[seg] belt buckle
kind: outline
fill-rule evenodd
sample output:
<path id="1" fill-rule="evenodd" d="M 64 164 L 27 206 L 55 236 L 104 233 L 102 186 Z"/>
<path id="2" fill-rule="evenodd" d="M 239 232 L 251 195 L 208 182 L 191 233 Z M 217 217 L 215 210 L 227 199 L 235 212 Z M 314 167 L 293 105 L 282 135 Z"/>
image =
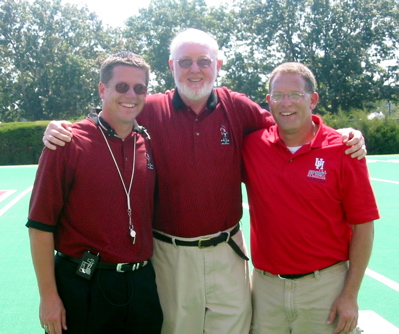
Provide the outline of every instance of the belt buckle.
<path id="1" fill-rule="evenodd" d="M 203 242 L 211 240 L 211 238 L 203 238 L 205 239 L 200 239 L 198 242 L 198 246 L 200 249 L 205 248 L 208 246 L 203 246 L 202 243 Z"/>
<path id="2" fill-rule="evenodd" d="M 116 267 L 116 271 L 122 273 L 126 271 L 122 270 L 122 266 L 127 264 L 129 263 L 118 263 Z"/>

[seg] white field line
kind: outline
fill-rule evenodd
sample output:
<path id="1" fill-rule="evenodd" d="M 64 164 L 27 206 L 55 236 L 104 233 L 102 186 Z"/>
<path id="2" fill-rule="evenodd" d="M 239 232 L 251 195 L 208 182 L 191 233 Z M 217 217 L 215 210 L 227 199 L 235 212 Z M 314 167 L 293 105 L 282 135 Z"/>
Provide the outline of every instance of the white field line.
<path id="1" fill-rule="evenodd" d="M 0 202 L 4 201 L 7 198 L 11 195 L 17 191 L 15 190 L 5 190 L 6 192 L 2 195 L 0 195 Z"/>
<path id="2" fill-rule="evenodd" d="M 384 182 L 388 183 L 399 184 L 399 182 L 397 181 L 393 181 L 381 179 L 373 178 L 369 178 L 374 181 Z"/>
<path id="3" fill-rule="evenodd" d="M 35 164 L 37 165 L 12 165 L 4 166 L 0 166 L 0 169 L 6 169 L 23 168 L 27 168 L 36 167 L 39 165 Z"/>
<path id="4" fill-rule="evenodd" d="M 21 193 L 9 203 L 4 207 L 5 208 L 0 209 L 0 217 L 6 212 L 20 200 L 28 193 L 32 191 L 33 186 L 31 186 L 25 190 Z"/>
<path id="5" fill-rule="evenodd" d="M 374 271 L 368 268 L 366 270 L 366 274 L 374 279 L 387 286 L 398 292 L 399 292 L 399 283 L 396 282 Z"/>
<path id="6" fill-rule="evenodd" d="M 367 159 L 367 163 L 381 163 L 379 162 L 384 163 L 399 163 L 399 159 L 393 160 L 377 160 L 370 158 L 365 158 Z"/>
<path id="7" fill-rule="evenodd" d="M 370 310 L 359 311 L 359 316 L 358 325 L 362 331 L 362 334 L 379 334 L 384 333 L 395 334 L 399 334 L 399 329 L 391 323 L 375 312 Z"/>

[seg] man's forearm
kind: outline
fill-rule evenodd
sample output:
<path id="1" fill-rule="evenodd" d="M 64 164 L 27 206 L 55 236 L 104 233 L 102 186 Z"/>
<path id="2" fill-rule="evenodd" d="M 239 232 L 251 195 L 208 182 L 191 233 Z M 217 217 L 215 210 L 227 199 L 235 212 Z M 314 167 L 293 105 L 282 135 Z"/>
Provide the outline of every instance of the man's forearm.
<path id="1" fill-rule="evenodd" d="M 344 288 L 343 293 L 356 298 L 366 269 L 371 255 L 374 236 L 374 222 L 369 222 L 363 224 L 353 225 L 353 233 L 349 253 L 349 269 Z"/>
<path id="2" fill-rule="evenodd" d="M 51 295 L 58 294 L 56 286 L 54 270 L 54 238 L 53 233 L 41 231 L 30 227 L 29 234 L 31 245 L 31 251 L 33 263 L 37 278 L 40 296 L 45 297 Z"/>
<path id="3" fill-rule="evenodd" d="M 54 334 L 61 334 L 63 330 L 67 330 L 66 319 L 66 312 L 57 289 L 54 270 L 54 238 L 53 233 L 41 231 L 30 227 L 29 233 L 31 244 L 31 250 L 34 268 L 36 273 L 40 296 L 39 316 L 42 327 L 46 329 L 46 332 Z"/>

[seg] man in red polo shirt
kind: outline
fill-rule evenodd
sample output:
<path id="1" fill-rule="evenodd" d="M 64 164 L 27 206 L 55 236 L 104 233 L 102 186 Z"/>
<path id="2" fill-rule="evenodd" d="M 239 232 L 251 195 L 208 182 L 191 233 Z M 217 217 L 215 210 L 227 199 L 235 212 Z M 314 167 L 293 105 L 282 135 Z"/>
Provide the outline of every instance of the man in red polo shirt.
<path id="1" fill-rule="evenodd" d="M 155 174 L 150 141 L 135 120 L 144 106 L 149 78 L 149 67 L 140 56 L 128 52 L 124 52 L 107 57 L 101 68 L 99 91 L 103 102 L 101 115 L 94 113 L 84 120 L 72 125 L 73 142 L 56 151 L 45 148 L 41 156 L 31 199 L 28 222 L 33 262 L 37 277 L 40 295 L 40 323 L 47 333 L 54 334 L 68 333 L 77 334 L 141 333 L 160 334 L 162 322 L 162 312 L 156 288 L 155 275 L 150 259 L 153 253 L 152 220 L 154 196 Z M 54 249 L 57 253 L 54 259 Z"/>
<path id="2" fill-rule="evenodd" d="M 253 277 L 253 334 L 358 333 L 356 329 L 358 314 L 357 295 L 370 257 L 373 240 L 373 220 L 380 218 L 370 182 L 365 159 L 361 160 L 352 159 L 343 153 L 345 149 L 341 136 L 335 130 L 324 125 L 320 117 L 311 114 L 318 101 L 318 95 L 315 91 L 316 82 L 311 70 L 299 63 L 285 63 L 276 68 L 271 75 L 267 99 L 277 125 L 268 130 L 260 130 L 246 137 L 243 151 L 251 221 L 251 253 L 254 266 Z"/>
<path id="3" fill-rule="evenodd" d="M 244 136 L 258 129 L 271 126 L 273 122 L 271 115 L 242 94 L 223 88 L 213 88 L 222 63 L 218 56 L 218 45 L 214 38 L 201 30 L 189 29 L 177 35 L 171 43 L 169 65 L 177 87 L 172 93 L 149 95 L 143 112 L 138 119 L 148 130 L 151 136 L 155 163 L 157 167 L 157 187 L 154 218 L 154 253 L 153 262 L 157 277 L 157 284 L 164 315 L 163 334 L 192 334 L 215 333 L 241 334 L 250 332 L 251 308 L 249 278 L 244 239 L 238 225 L 242 215 L 241 176 L 241 151 Z M 56 147 L 48 142 L 60 143 L 57 138 L 70 140 L 70 133 L 58 123 L 52 123 L 43 140 L 51 149 Z M 351 154 L 363 146 L 363 139 L 359 140 L 360 136 L 349 143 Z M 361 158 L 366 154 L 362 148 L 355 156 Z"/>

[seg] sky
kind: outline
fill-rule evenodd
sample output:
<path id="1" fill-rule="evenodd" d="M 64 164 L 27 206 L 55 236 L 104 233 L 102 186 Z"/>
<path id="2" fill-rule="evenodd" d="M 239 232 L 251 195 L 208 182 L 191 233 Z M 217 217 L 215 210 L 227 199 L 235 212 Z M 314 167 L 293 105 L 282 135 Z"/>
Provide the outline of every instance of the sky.
<path id="1" fill-rule="evenodd" d="M 69 3 L 83 6 L 86 5 L 90 11 L 95 12 L 98 16 L 104 23 L 114 27 L 123 26 L 125 20 L 129 17 L 138 13 L 139 8 L 146 8 L 149 4 L 151 0 L 113 0 L 109 1 L 97 0 L 63 0 L 63 3 Z M 205 0 L 208 6 L 216 7 L 222 3 L 228 2 L 228 0 Z"/>

